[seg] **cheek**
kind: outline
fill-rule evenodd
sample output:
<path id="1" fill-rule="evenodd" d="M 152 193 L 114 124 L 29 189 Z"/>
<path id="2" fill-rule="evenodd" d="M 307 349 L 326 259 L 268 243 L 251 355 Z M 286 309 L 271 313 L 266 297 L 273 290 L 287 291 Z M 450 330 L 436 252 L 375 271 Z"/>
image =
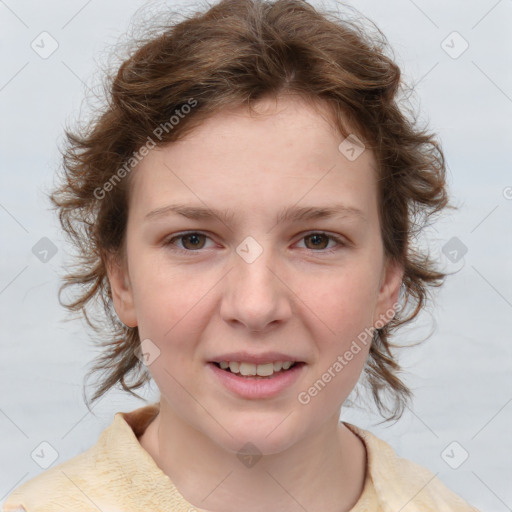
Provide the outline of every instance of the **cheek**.
<path id="1" fill-rule="evenodd" d="M 320 417 L 329 412 L 334 415 L 357 383 L 365 366 L 372 340 L 372 313 L 375 299 L 374 289 L 370 284 L 356 280 L 354 275 L 349 278 L 332 282 L 327 292 L 317 296 L 315 310 L 320 320 L 314 315 L 311 331 L 315 341 L 317 352 L 317 360 L 307 381 L 311 387 L 303 389 L 301 397 L 313 408 Z"/>
<path id="2" fill-rule="evenodd" d="M 158 386 L 165 390 L 170 386 L 178 398 L 182 391 L 170 375 L 174 376 L 179 382 L 185 381 L 197 363 L 196 350 L 211 317 L 209 293 L 215 280 L 207 278 L 191 278 L 174 270 L 160 273 L 158 267 L 154 265 L 153 270 L 148 268 L 145 277 L 142 271 L 138 276 L 135 298 L 137 312 L 139 335 L 141 340 L 149 339 L 157 347 L 153 349 L 158 353 L 158 358 L 147 368 Z"/>
<path id="3" fill-rule="evenodd" d="M 132 277 L 134 301 L 138 319 L 140 336 L 159 339 L 163 341 L 171 338 L 174 333 L 183 329 L 182 325 L 187 323 L 190 314 L 194 315 L 195 308 L 200 304 L 201 300 L 207 293 L 209 288 L 207 279 L 192 278 L 186 274 L 190 272 L 174 268 L 160 258 L 142 257 L 138 260 L 133 257 Z"/>
<path id="4" fill-rule="evenodd" d="M 320 327 L 328 333 L 335 344 L 348 343 L 367 327 L 372 327 L 373 315 L 377 299 L 377 277 L 373 275 L 372 271 L 367 269 L 359 271 L 354 267 L 348 272 L 340 272 L 325 277 L 323 286 L 316 286 L 317 292 L 308 298 L 307 293 L 303 292 L 304 301 L 316 315 L 318 327 L 317 332 Z"/>

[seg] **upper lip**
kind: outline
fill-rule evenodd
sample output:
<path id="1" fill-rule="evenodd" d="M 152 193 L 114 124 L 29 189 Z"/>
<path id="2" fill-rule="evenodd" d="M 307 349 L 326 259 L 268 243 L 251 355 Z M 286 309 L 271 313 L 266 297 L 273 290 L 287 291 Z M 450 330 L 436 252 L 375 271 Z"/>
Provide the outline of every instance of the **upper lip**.
<path id="1" fill-rule="evenodd" d="M 219 363 L 223 361 L 232 362 L 230 361 L 241 362 L 247 362 L 257 364 L 261 364 L 271 362 L 284 361 L 297 362 L 304 362 L 296 357 L 278 352 L 267 352 L 259 354 L 251 354 L 243 351 L 239 352 L 227 353 L 217 357 L 210 361 L 211 362 Z"/>

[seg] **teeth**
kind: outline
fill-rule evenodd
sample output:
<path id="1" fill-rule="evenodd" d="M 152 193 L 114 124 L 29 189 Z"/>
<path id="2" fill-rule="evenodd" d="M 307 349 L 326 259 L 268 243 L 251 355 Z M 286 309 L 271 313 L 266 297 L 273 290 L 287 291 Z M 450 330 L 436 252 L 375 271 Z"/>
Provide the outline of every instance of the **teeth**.
<path id="1" fill-rule="evenodd" d="M 241 375 L 246 376 L 252 375 L 256 375 L 256 371 L 257 365 L 253 363 L 249 363 L 241 362 L 240 364 L 236 363 L 239 367 L 239 371 Z M 230 363 L 230 369 L 232 364 L 234 363 Z"/>
<path id="2" fill-rule="evenodd" d="M 290 361 L 283 362 L 279 361 L 266 363 L 257 365 L 253 363 L 228 361 L 223 361 L 219 363 L 220 368 L 225 370 L 229 369 L 232 373 L 239 374 L 243 376 L 258 376 L 265 377 L 273 375 L 273 374 L 282 370 L 288 370 L 294 363 Z"/>
<path id="3" fill-rule="evenodd" d="M 257 365 L 256 370 L 257 375 L 262 376 L 269 376 L 273 374 L 274 372 L 273 363 L 269 363 L 265 364 L 261 364 Z"/>

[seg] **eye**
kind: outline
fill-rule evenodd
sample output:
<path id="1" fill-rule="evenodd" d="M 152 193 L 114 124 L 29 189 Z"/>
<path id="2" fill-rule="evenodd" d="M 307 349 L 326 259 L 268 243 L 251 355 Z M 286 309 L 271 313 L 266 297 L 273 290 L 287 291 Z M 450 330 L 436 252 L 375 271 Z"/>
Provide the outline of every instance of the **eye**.
<path id="1" fill-rule="evenodd" d="M 199 232 L 189 232 L 178 234 L 168 239 L 164 243 L 165 246 L 171 246 L 171 249 L 183 253 L 188 253 L 197 252 L 204 248 L 205 242 L 209 238 L 206 234 Z M 305 248 L 309 250 L 320 253 L 335 253 L 339 248 L 347 245 L 341 237 L 321 232 L 313 232 L 303 236 L 301 240 L 310 241 L 310 247 Z M 324 245 L 330 241 L 335 241 L 338 247 L 327 249 Z M 181 241 L 182 247 L 176 246 L 175 241 Z"/>
<path id="2" fill-rule="evenodd" d="M 328 249 L 324 246 L 330 240 L 336 242 L 340 246 L 345 246 L 346 244 L 343 239 L 337 236 L 328 234 L 324 232 L 315 232 L 304 235 L 302 238 L 302 240 L 310 241 L 310 247 L 305 248 L 310 249 L 315 252 L 328 253 L 334 253 L 341 247 L 337 247 Z"/>
<path id="3" fill-rule="evenodd" d="M 175 240 L 183 240 L 183 248 L 179 247 L 175 247 L 178 252 L 193 252 L 204 248 L 204 243 L 205 239 L 209 239 L 208 235 L 198 232 L 188 232 L 179 234 L 167 240 L 165 243 L 166 246 L 173 246 Z"/>

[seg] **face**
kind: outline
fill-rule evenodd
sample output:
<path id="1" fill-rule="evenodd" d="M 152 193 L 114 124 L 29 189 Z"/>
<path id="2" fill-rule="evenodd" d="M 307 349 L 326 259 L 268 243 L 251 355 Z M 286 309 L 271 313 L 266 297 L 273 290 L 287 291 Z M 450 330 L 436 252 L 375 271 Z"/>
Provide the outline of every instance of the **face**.
<path id="1" fill-rule="evenodd" d="M 178 419 L 228 450 L 236 451 L 249 441 L 263 453 L 278 453 L 339 419 L 340 408 L 362 373 L 370 345 L 358 341 L 396 302 L 402 276 L 401 268 L 385 260 L 378 216 L 375 162 L 369 149 L 352 161 L 338 148 L 344 138 L 334 129 L 327 112 L 295 97 L 261 100 L 252 116 L 246 110 L 227 110 L 209 119 L 182 140 L 149 152 L 133 173 L 126 242 L 126 266 L 109 268 L 115 308 L 123 323 L 137 327 L 149 353 L 148 368 L 161 393 L 161 398 Z M 214 361 L 297 361 L 296 366 L 262 379 L 235 375 L 216 366 Z M 292 213 L 334 209 L 332 215 L 296 215 Z M 360 350 L 353 349 L 350 361 L 344 355 L 356 342 Z M 176 211 L 171 205 L 178 204 L 193 209 Z"/>

